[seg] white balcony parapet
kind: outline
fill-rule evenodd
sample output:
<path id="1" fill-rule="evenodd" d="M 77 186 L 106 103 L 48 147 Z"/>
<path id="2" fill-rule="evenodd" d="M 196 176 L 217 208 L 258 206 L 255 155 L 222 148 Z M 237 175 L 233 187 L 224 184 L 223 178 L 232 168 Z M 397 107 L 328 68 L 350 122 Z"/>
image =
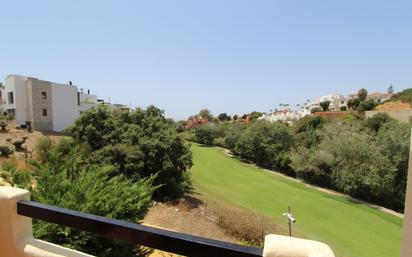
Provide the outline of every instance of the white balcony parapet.
<path id="1" fill-rule="evenodd" d="M 61 257 L 65 256 L 72 257 L 93 257 L 90 255 L 86 254 L 33 238 L 32 229 L 32 219 L 22 216 L 17 214 L 17 202 L 21 200 L 30 200 L 30 193 L 26 190 L 10 187 L 6 187 L 0 186 L 0 256 L 9 257 Z"/>
<path id="2" fill-rule="evenodd" d="M 17 203 L 22 200 L 30 201 L 30 193 L 26 190 L 10 187 L 0 187 L 0 256 L 11 257 L 61 257 L 65 256 L 70 257 L 93 257 L 93 256 L 33 238 L 32 229 L 32 219 L 17 213 Z M 326 244 L 315 241 L 277 235 L 266 235 L 263 253 L 263 257 L 335 257 L 331 249 Z M 250 252 L 250 256 L 261 256 L 261 251 L 258 255 Z M 246 252 L 239 251 L 239 253 L 245 254 Z M 224 247 L 224 251 L 229 250 Z M 200 245 L 195 243 L 198 247 Z"/>
<path id="3" fill-rule="evenodd" d="M 320 242 L 292 237 L 277 235 L 267 235 L 265 238 L 263 254 L 263 257 L 335 257 L 335 256 L 330 247 L 325 244 Z"/>

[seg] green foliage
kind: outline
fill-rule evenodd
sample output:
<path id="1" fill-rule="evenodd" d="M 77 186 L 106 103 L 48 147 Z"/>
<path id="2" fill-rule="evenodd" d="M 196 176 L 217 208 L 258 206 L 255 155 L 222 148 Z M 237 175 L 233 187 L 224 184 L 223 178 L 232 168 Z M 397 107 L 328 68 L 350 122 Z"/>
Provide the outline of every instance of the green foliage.
<path id="1" fill-rule="evenodd" d="M 212 146 L 214 141 L 213 132 L 211 126 L 207 125 L 203 125 L 205 126 L 198 127 L 195 132 L 195 136 L 196 142 L 197 142 L 206 146 Z"/>
<path id="2" fill-rule="evenodd" d="M 7 157 L 12 154 L 13 154 L 13 150 L 10 147 L 6 146 L 0 146 L 0 156 Z"/>
<path id="3" fill-rule="evenodd" d="M 186 121 L 182 120 L 180 121 L 176 121 L 178 122 L 174 123 L 174 126 L 176 130 L 176 132 L 180 133 L 185 131 Z"/>
<path id="4" fill-rule="evenodd" d="M 359 100 L 362 101 L 366 100 L 368 92 L 366 89 L 362 88 L 358 91 L 357 95 Z"/>
<path id="5" fill-rule="evenodd" d="M 408 155 L 408 138 L 410 134 L 407 125 L 398 123 L 382 114 L 367 120 L 364 125 L 372 130 L 365 130 L 361 120 L 349 120 L 342 122 L 334 122 L 327 124 L 317 131 L 320 142 L 310 147 L 298 146 L 294 149 L 291 158 L 291 166 L 298 176 L 312 183 L 330 187 L 359 198 L 385 206 L 399 211 L 403 209 L 403 203 L 406 179 Z"/>
<path id="6" fill-rule="evenodd" d="M 373 100 L 365 100 L 360 102 L 358 108 L 357 106 L 357 110 L 362 112 L 363 111 L 367 111 L 372 110 L 377 106 L 377 102 L 376 104 Z"/>
<path id="7" fill-rule="evenodd" d="M 25 170 L 18 169 L 15 160 L 11 160 L 2 164 L 0 171 L 0 176 L 3 180 L 5 182 L 9 184 L 13 187 L 25 188 L 26 189 L 30 188 L 31 184 L 31 177 L 29 172 Z"/>
<path id="8" fill-rule="evenodd" d="M 75 140 L 91 147 L 92 152 L 87 160 L 88 164 L 109 164 L 115 167 L 114 174 L 123 174 L 131 179 L 139 179 L 159 173 L 154 183 L 164 186 L 155 192 L 155 197 L 163 199 L 182 195 L 185 191 L 176 192 L 171 190 L 190 190 L 186 185 L 190 183 L 185 173 L 192 164 L 191 153 L 189 148 L 178 134 L 173 126 L 164 116 L 162 110 L 150 105 L 146 110 L 138 109 L 133 112 L 110 112 L 107 108 L 103 107 L 86 111 L 82 115 L 68 131 L 72 134 Z M 178 187 L 175 183 L 182 183 Z"/>
<path id="9" fill-rule="evenodd" d="M 389 159 L 391 164 L 395 169 L 395 173 L 388 189 L 391 197 L 384 203 L 388 207 L 402 212 L 404 207 L 408 169 L 409 152 L 411 132 L 409 124 L 400 123 L 395 120 L 391 120 L 383 124 L 379 129 L 376 139 L 377 144 L 379 145 L 383 154 Z"/>
<path id="10" fill-rule="evenodd" d="M 319 107 L 315 107 L 311 109 L 311 113 L 313 114 L 317 112 L 321 112 L 323 110 Z"/>
<path id="11" fill-rule="evenodd" d="M 347 109 L 347 106 L 341 106 L 340 109 L 340 111 L 347 111 L 348 107 Z"/>
<path id="12" fill-rule="evenodd" d="M 225 113 L 222 113 L 218 115 L 218 120 L 221 122 L 232 120 L 230 119 L 232 118 Z"/>
<path id="13" fill-rule="evenodd" d="M 373 116 L 369 118 L 365 121 L 365 125 L 370 129 L 375 132 L 378 132 L 379 130 L 384 124 L 393 120 L 387 113 L 378 113 Z"/>
<path id="14" fill-rule="evenodd" d="M 62 156 L 57 149 L 51 149 L 47 161 L 43 163 L 34 163 L 37 185 L 32 191 L 32 199 L 39 202 L 110 218 L 132 222 L 136 222 L 143 218 L 150 204 L 152 192 L 157 187 L 152 187 L 154 176 L 138 181 L 132 181 L 122 175 L 112 176 L 113 170 L 111 166 L 92 166 L 83 170 L 75 149 L 66 156 Z M 98 256 L 135 256 L 137 247 L 123 242 L 98 237 L 92 234 L 46 222 L 35 220 L 33 228 L 35 238 L 41 239 L 67 247 Z"/>
<path id="15" fill-rule="evenodd" d="M 405 103 L 409 103 L 412 104 L 412 88 L 407 88 L 409 89 L 406 89 L 393 95 L 390 100 L 391 101 L 400 101 Z"/>
<path id="16" fill-rule="evenodd" d="M 319 129 L 327 122 L 324 118 L 315 116 L 306 116 L 295 122 L 294 127 L 293 125 L 294 130 L 295 144 L 299 146 L 303 146 L 309 148 L 319 143 L 320 140 L 317 131 Z"/>
<path id="17" fill-rule="evenodd" d="M 211 112 L 207 109 L 203 109 L 199 111 L 199 116 L 200 116 L 206 119 L 211 122 L 213 121 L 213 116 Z"/>
<path id="18" fill-rule="evenodd" d="M 231 150 L 232 152 L 236 153 L 235 149 L 238 141 L 246 127 L 247 126 L 241 123 L 235 123 L 228 127 L 228 130 L 226 131 L 226 135 L 224 138 L 224 147 Z"/>
<path id="19" fill-rule="evenodd" d="M 328 111 L 329 109 L 330 103 L 332 103 L 328 100 L 326 101 L 324 101 L 320 102 L 320 105 L 323 111 Z"/>
<path id="20" fill-rule="evenodd" d="M 293 137 L 285 124 L 277 122 L 272 124 L 265 121 L 258 121 L 247 127 L 240 137 L 235 147 L 235 151 L 241 158 L 255 163 L 261 166 L 269 168 L 279 168 L 283 169 L 288 167 L 289 157 L 289 150 L 292 145 Z"/>
<path id="21" fill-rule="evenodd" d="M 360 100 L 357 98 L 352 99 L 348 100 L 347 104 L 349 109 L 356 110 L 358 107 L 360 103 Z"/>

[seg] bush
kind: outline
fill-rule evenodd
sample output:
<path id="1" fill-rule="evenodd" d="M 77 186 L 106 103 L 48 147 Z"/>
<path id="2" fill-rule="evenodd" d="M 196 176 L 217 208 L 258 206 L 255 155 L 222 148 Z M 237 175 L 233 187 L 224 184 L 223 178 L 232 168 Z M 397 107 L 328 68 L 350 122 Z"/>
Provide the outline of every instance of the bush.
<path id="1" fill-rule="evenodd" d="M 13 150 L 10 147 L 6 146 L 0 146 L 0 156 L 7 157 L 12 154 L 13 154 Z"/>
<path id="2" fill-rule="evenodd" d="M 393 120 L 387 113 L 378 113 L 373 116 L 369 118 L 365 121 L 365 125 L 370 129 L 375 132 L 378 132 L 379 130 L 384 124 Z"/>
<path id="3" fill-rule="evenodd" d="M 267 168 L 274 169 L 287 169 L 289 166 L 289 150 L 292 145 L 293 139 L 288 127 L 284 124 L 279 122 L 273 123 L 274 124 L 264 121 L 257 121 L 247 127 L 240 137 L 235 147 L 235 151 L 242 159 L 250 161 Z"/>
<path id="4" fill-rule="evenodd" d="M 35 149 L 36 156 L 39 161 L 43 162 L 47 161 L 49 153 L 53 145 L 53 143 L 49 137 L 43 137 L 38 140 L 36 144 Z"/>
<path id="5" fill-rule="evenodd" d="M 218 221 L 217 219 L 218 225 L 231 235 L 242 242 L 247 245 L 258 247 L 263 247 L 264 240 L 264 236 L 268 234 L 274 234 L 279 233 L 276 224 L 270 219 L 248 210 L 240 209 L 232 209 L 226 208 L 223 210 L 217 210 Z"/>
<path id="6" fill-rule="evenodd" d="M 213 145 L 215 146 L 224 147 L 225 142 L 224 138 L 220 137 L 213 140 Z"/>
<path id="7" fill-rule="evenodd" d="M 378 105 L 372 100 L 365 100 L 360 102 L 358 107 L 357 110 L 362 112 L 372 110 Z"/>
<path id="8" fill-rule="evenodd" d="M 321 112 L 323 110 L 319 107 L 315 107 L 311 109 L 311 113 L 313 114 L 317 112 Z"/>
<path id="9" fill-rule="evenodd" d="M 340 109 L 340 111 L 347 111 L 347 106 L 341 106 Z"/>
<path id="10" fill-rule="evenodd" d="M 111 176 L 112 168 L 108 166 L 93 166 L 86 170 L 82 169 L 79 165 L 73 165 L 71 158 L 62 158 L 54 148 L 45 164 L 33 162 L 37 181 L 36 187 L 32 189 L 32 197 L 34 201 L 115 219 L 124 220 L 134 223 L 143 218 L 150 205 L 152 192 L 156 188 L 151 186 L 155 177 L 151 177 L 143 180 L 135 181 L 128 180 L 123 176 Z M 46 222 L 35 220 L 33 224 L 34 237 L 94 255 L 99 256 L 135 256 L 136 246 L 116 240 L 107 239 L 78 230 Z"/>
<path id="11" fill-rule="evenodd" d="M 212 130 L 210 126 L 206 125 L 200 127 L 195 130 L 195 136 L 196 142 L 202 144 L 206 146 L 212 146 L 213 144 L 214 139 Z"/>

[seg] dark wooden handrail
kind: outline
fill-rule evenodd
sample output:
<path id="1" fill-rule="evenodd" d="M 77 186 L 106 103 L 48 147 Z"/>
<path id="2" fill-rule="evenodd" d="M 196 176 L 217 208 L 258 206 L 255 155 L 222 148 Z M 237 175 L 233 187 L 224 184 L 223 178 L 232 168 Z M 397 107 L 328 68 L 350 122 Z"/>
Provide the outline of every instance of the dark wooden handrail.
<path id="1" fill-rule="evenodd" d="M 236 244 L 194 236 L 151 227 L 119 220 L 116 220 L 94 215 L 66 209 L 30 201 L 23 200 L 17 203 L 17 213 L 21 215 L 89 232 L 108 238 L 121 240 L 130 243 L 140 245 L 190 257 L 262 257 L 262 249 L 244 246 Z"/>

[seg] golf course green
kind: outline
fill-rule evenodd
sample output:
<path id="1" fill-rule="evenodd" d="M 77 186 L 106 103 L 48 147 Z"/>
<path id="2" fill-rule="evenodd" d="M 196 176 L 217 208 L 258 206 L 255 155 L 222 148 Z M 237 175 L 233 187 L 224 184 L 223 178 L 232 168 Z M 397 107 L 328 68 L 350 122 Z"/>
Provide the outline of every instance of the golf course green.
<path id="1" fill-rule="evenodd" d="M 223 149 L 215 147 L 204 147 L 192 143 L 191 147 L 193 154 L 194 165 L 191 169 L 191 174 L 195 191 L 202 199 L 223 205 L 227 204 L 248 209 L 272 219 L 280 226 L 286 228 L 287 222 L 282 215 L 287 209 L 288 205 L 292 206 L 293 213 L 297 221 L 293 226 L 294 235 L 327 243 L 333 250 L 337 257 L 398 257 L 400 253 L 400 248 L 402 225 L 402 219 L 376 209 L 341 196 L 323 192 L 287 178 L 274 172 L 253 167 L 227 155 Z"/>

